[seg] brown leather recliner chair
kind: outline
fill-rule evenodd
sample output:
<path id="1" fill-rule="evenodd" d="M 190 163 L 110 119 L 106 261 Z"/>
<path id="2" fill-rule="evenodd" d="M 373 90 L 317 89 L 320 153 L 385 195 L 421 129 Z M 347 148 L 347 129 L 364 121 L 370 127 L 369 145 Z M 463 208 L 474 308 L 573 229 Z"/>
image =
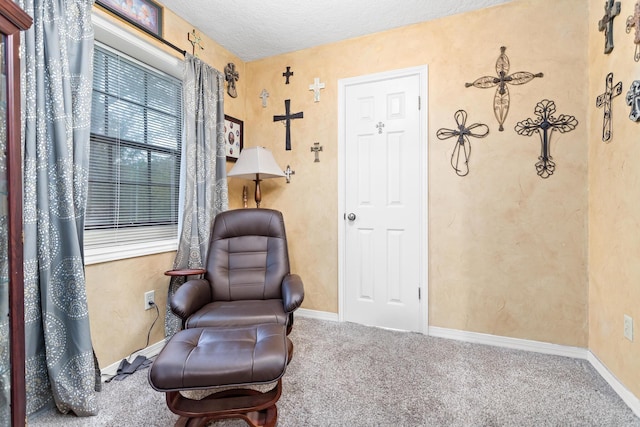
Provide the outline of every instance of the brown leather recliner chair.
<path id="1" fill-rule="evenodd" d="M 293 313 L 302 303 L 304 296 L 303 283 L 299 276 L 290 272 L 287 241 L 282 213 L 268 209 L 239 209 L 227 211 L 217 215 L 214 221 L 211 241 L 203 278 L 189 280 L 177 289 L 170 303 L 171 310 L 183 320 L 183 329 L 207 327 L 235 327 L 274 323 L 286 325 L 288 334 L 293 324 Z"/>

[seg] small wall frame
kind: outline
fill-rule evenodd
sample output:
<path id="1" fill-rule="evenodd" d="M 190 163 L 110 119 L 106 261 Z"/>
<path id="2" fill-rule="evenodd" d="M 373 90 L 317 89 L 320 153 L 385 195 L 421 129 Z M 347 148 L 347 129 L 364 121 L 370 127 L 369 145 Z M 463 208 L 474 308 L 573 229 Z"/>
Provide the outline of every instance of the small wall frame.
<path id="1" fill-rule="evenodd" d="M 225 115 L 224 126 L 224 133 L 226 157 L 227 161 L 231 161 L 235 162 L 239 158 L 240 152 L 243 148 L 243 121 L 227 115 Z"/>
<path id="2" fill-rule="evenodd" d="M 163 26 L 163 8 L 159 4 L 152 0 L 126 0 L 122 1 L 116 0 L 96 0 L 96 4 L 110 12 L 128 23 L 156 37 L 162 38 Z"/>

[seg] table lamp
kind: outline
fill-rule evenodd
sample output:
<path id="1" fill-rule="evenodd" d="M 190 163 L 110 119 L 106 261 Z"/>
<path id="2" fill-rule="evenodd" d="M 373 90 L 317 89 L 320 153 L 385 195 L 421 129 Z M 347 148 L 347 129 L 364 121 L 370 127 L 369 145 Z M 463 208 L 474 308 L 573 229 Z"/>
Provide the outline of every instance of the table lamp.
<path id="1" fill-rule="evenodd" d="M 271 152 L 263 147 L 249 147 L 242 150 L 236 163 L 227 174 L 227 176 L 248 179 L 255 181 L 255 199 L 257 208 L 260 208 L 261 198 L 260 181 L 264 179 L 282 177 L 286 175 L 277 164 Z"/>

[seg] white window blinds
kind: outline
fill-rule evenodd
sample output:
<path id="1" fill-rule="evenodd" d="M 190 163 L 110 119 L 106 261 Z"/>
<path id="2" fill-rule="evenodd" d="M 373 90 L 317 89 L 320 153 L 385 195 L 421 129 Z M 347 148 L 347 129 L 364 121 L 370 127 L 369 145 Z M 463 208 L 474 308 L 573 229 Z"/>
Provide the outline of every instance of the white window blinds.
<path id="1" fill-rule="evenodd" d="M 94 70 L 88 203 L 85 224 L 85 249 L 107 248 L 160 241 L 175 240 L 177 236 L 182 119 L 182 94 L 180 81 L 113 50 L 96 45 L 94 60 Z"/>

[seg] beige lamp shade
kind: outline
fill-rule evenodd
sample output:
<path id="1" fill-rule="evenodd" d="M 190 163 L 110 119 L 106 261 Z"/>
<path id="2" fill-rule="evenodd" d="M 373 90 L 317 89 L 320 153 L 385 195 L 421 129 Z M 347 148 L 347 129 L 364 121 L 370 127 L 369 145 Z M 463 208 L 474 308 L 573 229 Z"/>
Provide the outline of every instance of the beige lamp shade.
<path id="1" fill-rule="evenodd" d="M 253 180 L 259 180 L 280 177 L 285 177 L 283 170 L 277 164 L 271 152 L 263 147 L 249 147 L 242 150 L 238 159 L 227 175 L 230 177 L 235 177 Z"/>
<path id="2" fill-rule="evenodd" d="M 284 172 L 277 164 L 271 152 L 263 147 L 249 147 L 242 150 L 238 159 L 233 167 L 227 174 L 228 177 L 233 177 L 254 180 L 256 184 L 255 195 L 256 206 L 260 208 L 261 198 L 260 181 L 264 179 L 282 177 L 286 176 Z"/>

